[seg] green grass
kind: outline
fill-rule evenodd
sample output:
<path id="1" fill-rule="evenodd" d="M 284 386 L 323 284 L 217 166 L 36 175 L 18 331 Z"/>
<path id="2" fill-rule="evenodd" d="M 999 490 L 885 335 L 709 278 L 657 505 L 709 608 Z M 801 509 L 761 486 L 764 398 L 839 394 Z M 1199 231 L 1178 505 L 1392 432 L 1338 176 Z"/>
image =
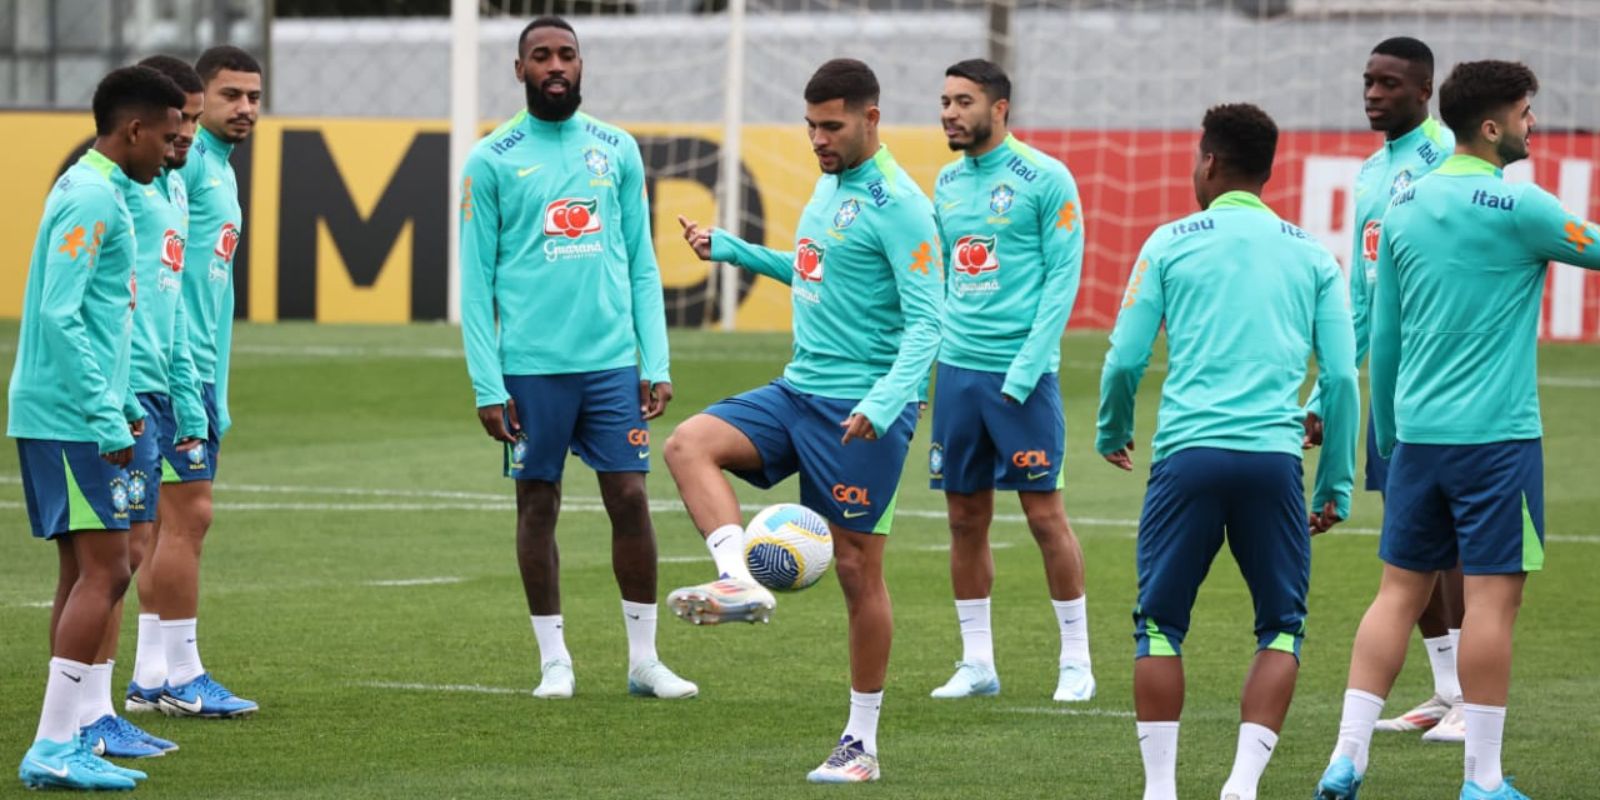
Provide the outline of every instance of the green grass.
<path id="1" fill-rule="evenodd" d="M 579 697 L 563 704 L 531 699 L 538 668 L 512 550 L 511 485 L 498 475 L 501 453 L 479 430 L 453 327 L 321 327 L 243 326 L 234 363 L 235 421 L 221 461 L 217 521 L 207 545 L 200 636 L 206 664 L 231 687 L 261 703 L 261 714 L 239 723 L 148 719 L 151 731 L 182 742 L 182 752 L 151 763 L 142 795 L 164 797 L 575 797 L 836 796 L 802 781 L 836 738 L 846 715 L 845 611 L 834 580 L 783 599 L 772 626 L 694 629 L 666 615 L 659 630 L 662 656 L 703 690 L 691 703 L 646 702 L 625 696 L 625 640 L 594 477 L 573 461 L 560 533 L 568 637 L 578 672 Z M 1067 505 L 1084 546 L 1099 698 L 1082 708 L 1051 704 L 1057 641 L 1038 558 L 1011 498 L 1000 501 L 994 616 L 1004 695 L 974 702 L 933 702 L 926 693 L 946 678 L 960 650 L 948 583 L 941 498 L 926 488 L 926 422 L 906 467 L 900 508 L 925 513 L 900 517 L 886 561 L 898 622 L 880 737 L 885 781 L 862 792 L 873 797 L 1137 798 L 1142 782 L 1130 700 L 1134 531 L 1147 463 L 1130 477 L 1099 461 L 1090 448 L 1103 333 L 1068 336 L 1062 374 L 1069 424 Z M 1600 714 L 1600 625 L 1597 432 L 1587 413 L 1600 398 L 1600 350 L 1580 345 L 1542 348 L 1550 543 L 1547 571 L 1531 580 L 1518 636 L 1505 764 L 1536 799 L 1595 797 L 1600 780 L 1593 737 Z M 1353 630 L 1377 583 L 1378 501 L 1363 492 L 1345 530 L 1316 540 L 1309 629 L 1299 691 L 1261 797 L 1307 797 L 1332 745 Z M 1224 553 L 1202 592 L 1186 649 L 1189 691 L 1178 763 L 1183 798 L 1214 798 L 1232 762 L 1238 689 L 1253 646 L 1250 605 L 1240 576 Z M 54 549 L 28 538 L 13 448 L 0 452 L 0 738 L 19 759 L 34 731 L 46 656 L 46 624 L 55 571 Z M 656 431 L 658 444 L 676 422 L 719 398 L 776 376 L 788 354 L 788 336 L 678 332 L 673 338 L 677 398 Z M 1461 749 L 1380 733 L 1366 796 L 1389 799 L 1455 797 Z M 662 556 L 661 579 L 662 591 L 708 578 L 710 561 L 679 505 L 658 454 L 651 483 Z M 1430 693 L 1427 662 L 1416 645 L 1391 707 L 1407 706 Z M 374 683 L 463 684 L 515 690 L 496 694 L 378 688 Z M 1141 444 L 1148 444 L 1161 372 L 1153 370 L 1141 397 Z M 119 693 L 133 663 L 133 610 L 129 608 L 117 676 Z M 795 499 L 792 481 L 767 494 L 739 487 L 745 503 Z M 372 586 L 370 580 L 460 578 L 438 585 Z M 0 797 L 21 796 L 20 784 L 0 776 Z M 14 352 L 15 327 L 0 327 L 0 345 Z"/>

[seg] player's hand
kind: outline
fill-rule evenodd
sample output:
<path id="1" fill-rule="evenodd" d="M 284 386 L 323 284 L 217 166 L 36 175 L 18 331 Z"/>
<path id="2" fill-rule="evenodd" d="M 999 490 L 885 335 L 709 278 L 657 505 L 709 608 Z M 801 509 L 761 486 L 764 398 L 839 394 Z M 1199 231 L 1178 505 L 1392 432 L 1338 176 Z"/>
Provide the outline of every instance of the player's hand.
<path id="1" fill-rule="evenodd" d="M 929 407 L 929 403 L 926 401 L 919 401 L 918 406 L 918 419 L 920 420 Z"/>
<path id="2" fill-rule="evenodd" d="M 517 420 L 513 401 L 508 398 L 504 405 L 491 405 L 478 408 L 478 416 L 487 434 L 495 440 L 513 444 L 517 441 L 515 435 L 520 429 Z"/>
<path id="3" fill-rule="evenodd" d="M 196 437 L 188 437 L 181 440 L 176 444 L 175 449 L 179 452 L 187 452 L 202 446 L 205 442 L 201 439 Z"/>
<path id="4" fill-rule="evenodd" d="M 1324 429 L 1323 421 L 1317 414 L 1308 412 L 1304 420 L 1304 437 L 1302 443 L 1302 448 L 1308 450 L 1321 445 L 1323 441 Z"/>
<path id="5" fill-rule="evenodd" d="M 701 260 L 707 261 L 711 260 L 711 231 L 707 229 L 701 229 L 698 223 L 687 220 L 684 216 L 678 215 L 677 219 L 683 229 L 683 234 L 685 240 Z"/>
<path id="6" fill-rule="evenodd" d="M 1135 442 L 1129 441 L 1123 448 L 1103 456 L 1107 462 L 1125 471 L 1132 471 L 1133 467 L 1132 454 L 1135 448 Z"/>
<path id="7" fill-rule="evenodd" d="M 673 390 L 671 382 L 665 382 L 653 384 L 647 381 L 639 381 L 641 411 L 646 421 L 661 417 L 673 396 Z"/>
<path id="8" fill-rule="evenodd" d="M 1309 514 L 1309 521 L 1310 533 L 1314 536 L 1327 531 L 1343 520 L 1338 515 L 1336 505 L 1333 501 L 1327 501 L 1320 512 Z"/>
<path id="9" fill-rule="evenodd" d="M 146 428 L 144 419 L 140 419 L 129 423 L 130 432 L 135 438 L 139 438 L 143 436 Z"/>
<path id="10" fill-rule="evenodd" d="M 1020 402 L 1008 394 L 1002 392 L 1002 397 L 1004 402 L 1009 405 L 1016 405 Z"/>
<path id="11" fill-rule="evenodd" d="M 126 467 L 131 461 L 133 447 L 128 447 L 122 449 L 101 455 L 102 459 L 114 466 L 121 467 Z"/>
<path id="12" fill-rule="evenodd" d="M 840 423 L 845 430 L 840 444 L 847 444 L 853 439 L 861 439 L 872 442 L 878 438 L 874 428 L 869 420 L 863 415 L 859 413 L 854 413 L 846 420 Z"/>

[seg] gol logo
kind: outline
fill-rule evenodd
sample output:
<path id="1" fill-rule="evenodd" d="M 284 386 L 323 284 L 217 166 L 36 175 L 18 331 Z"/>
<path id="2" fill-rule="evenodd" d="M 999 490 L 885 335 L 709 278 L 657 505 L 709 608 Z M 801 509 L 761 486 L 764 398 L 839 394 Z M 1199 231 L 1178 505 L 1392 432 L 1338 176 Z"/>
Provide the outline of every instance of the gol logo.
<path id="1" fill-rule="evenodd" d="M 868 490 L 862 487 L 836 484 L 832 488 L 832 496 L 837 501 L 848 505 L 871 506 L 868 496 Z"/>
<path id="2" fill-rule="evenodd" d="M 587 199 L 565 198 L 549 203 L 545 210 L 544 233 L 548 236 L 563 236 L 574 239 L 602 230 L 597 208 L 597 199 Z"/>
<path id="3" fill-rule="evenodd" d="M 1364 260 L 1371 262 L 1378 260 L 1378 250 L 1381 232 L 1381 223 L 1377 220 L 1373 220 L 1366 223 L 1362 232 L 1362 255 Z"/>
<path id="4" fill-rule="evenodd" d="M 231 263 L 240 237 L 239 230 L 232 222 L 224 224 L 219 234 L 217 243 L 214 249 L 214 255 L 225 263 Z"/>
<path id="5" fill-rule="evenodd" d="M 1042 450 L 1028 450 L 1014 452 L 1011 460 L 1014 466 L 1021 468 L 1046 467 L 1051 466 L 1046 453 Z"/>
<path id="6" fill-rule="evenodd" d="M 649 446 L 650 436 L 648 429 L 633 428 L 628 431 L 627 436 L 627 440 L 630 445 L 637 447 Z"/>
<path id="7" fill-rule="evenodd" d="M 825 249 L 810 238 L 802 238 L 798 240 L 792 268 L 803 281 L 814 282 L 819 282 L 823 280 L 823 262 L 825 254 Z"/>
<path id="8" fill-rule="evenodd" d="M 183 268 L 185 244 L 184 237 L 175 230 L 169 229 L 163 233 L 162 248 L 160 262 L 174 272 L 181 272 Z"/>
<path id="9" fill-rule="evenodd" d="M 996 258 L 997 236 L 988 236 L 968 235 L 958 239 L 955 244 L 954 254 L 956 262 L 955 271 L 974 276 L 983 273 L 997 270 L 1000 266 Z"/>

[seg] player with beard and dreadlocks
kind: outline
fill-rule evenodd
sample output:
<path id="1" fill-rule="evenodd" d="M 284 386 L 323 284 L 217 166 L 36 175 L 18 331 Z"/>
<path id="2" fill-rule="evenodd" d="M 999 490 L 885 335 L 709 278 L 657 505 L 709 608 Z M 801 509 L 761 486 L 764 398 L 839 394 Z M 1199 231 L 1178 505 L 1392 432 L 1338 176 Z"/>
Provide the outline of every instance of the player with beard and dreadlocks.
<path id="1" fill-rule="evenodd" d="M 613 529 L 613 562 L 629 643 L 629 693 L 671 699 L 693 697 L 699 690 L 663 665 L 655 652 L 657 553 L 645 486 L 650 454 L 648 420 L 661 416 L 672 396 L 662 286 L 654 252 L 644 168 L 637 143 L 628 133 L 578 112 L 583 64 L 575 31 L 560 17 L 540 17 L 527 25 L 519 38 L 515 75 L 525 86 L 528 106 L 476 145 L 464 170 L 461 213 L 462 334 L 479 417 L 487 434 L 504 445 L 504 475 L 516 480 L 518 561 L 540 654 L 542 675 L 535 697 L 568 699 L 574 692 L 573 663 L 564 642 L 555 535 L 564 462 L 569 449 L 595 470 Z"/>

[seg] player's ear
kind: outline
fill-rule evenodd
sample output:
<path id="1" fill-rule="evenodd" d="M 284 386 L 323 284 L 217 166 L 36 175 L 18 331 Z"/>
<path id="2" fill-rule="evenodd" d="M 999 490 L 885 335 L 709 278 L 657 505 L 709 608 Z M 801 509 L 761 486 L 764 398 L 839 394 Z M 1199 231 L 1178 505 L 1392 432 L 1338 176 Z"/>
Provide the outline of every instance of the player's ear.
<path id="1" fill-rule="evenodd" d="M 866 120 L 869 128 L 875 128 L 878 124 L 881 117 L 881 113 L 879 107 L 875 104 L 871 104 L 867 106 L 865 113 Z"/>
<path id="2" fill-rule="evenodd" d="M 1491 144 L 1497 144 L 1501 136 L 1501 132 L 1499 122 L 1493 118 L 1486 118 L 1480 125 L 1480 136 L 1487 142 Z"/>
<path id="3" fill-rule="evenodd" d="M 1006 99 L 999 99 L 991 107 L 991 114 L 998 114 L 999 121 L 1003 124 L 1008 121 L 1009 115 L 1009 101 Z"/>
<path id="4" fill-rule="evenodd" d="M 525 82 L 525 76 L 523 62 L 520 56 L 514 63 L 514 71 L 516 78 L 519 83 Z"/>

